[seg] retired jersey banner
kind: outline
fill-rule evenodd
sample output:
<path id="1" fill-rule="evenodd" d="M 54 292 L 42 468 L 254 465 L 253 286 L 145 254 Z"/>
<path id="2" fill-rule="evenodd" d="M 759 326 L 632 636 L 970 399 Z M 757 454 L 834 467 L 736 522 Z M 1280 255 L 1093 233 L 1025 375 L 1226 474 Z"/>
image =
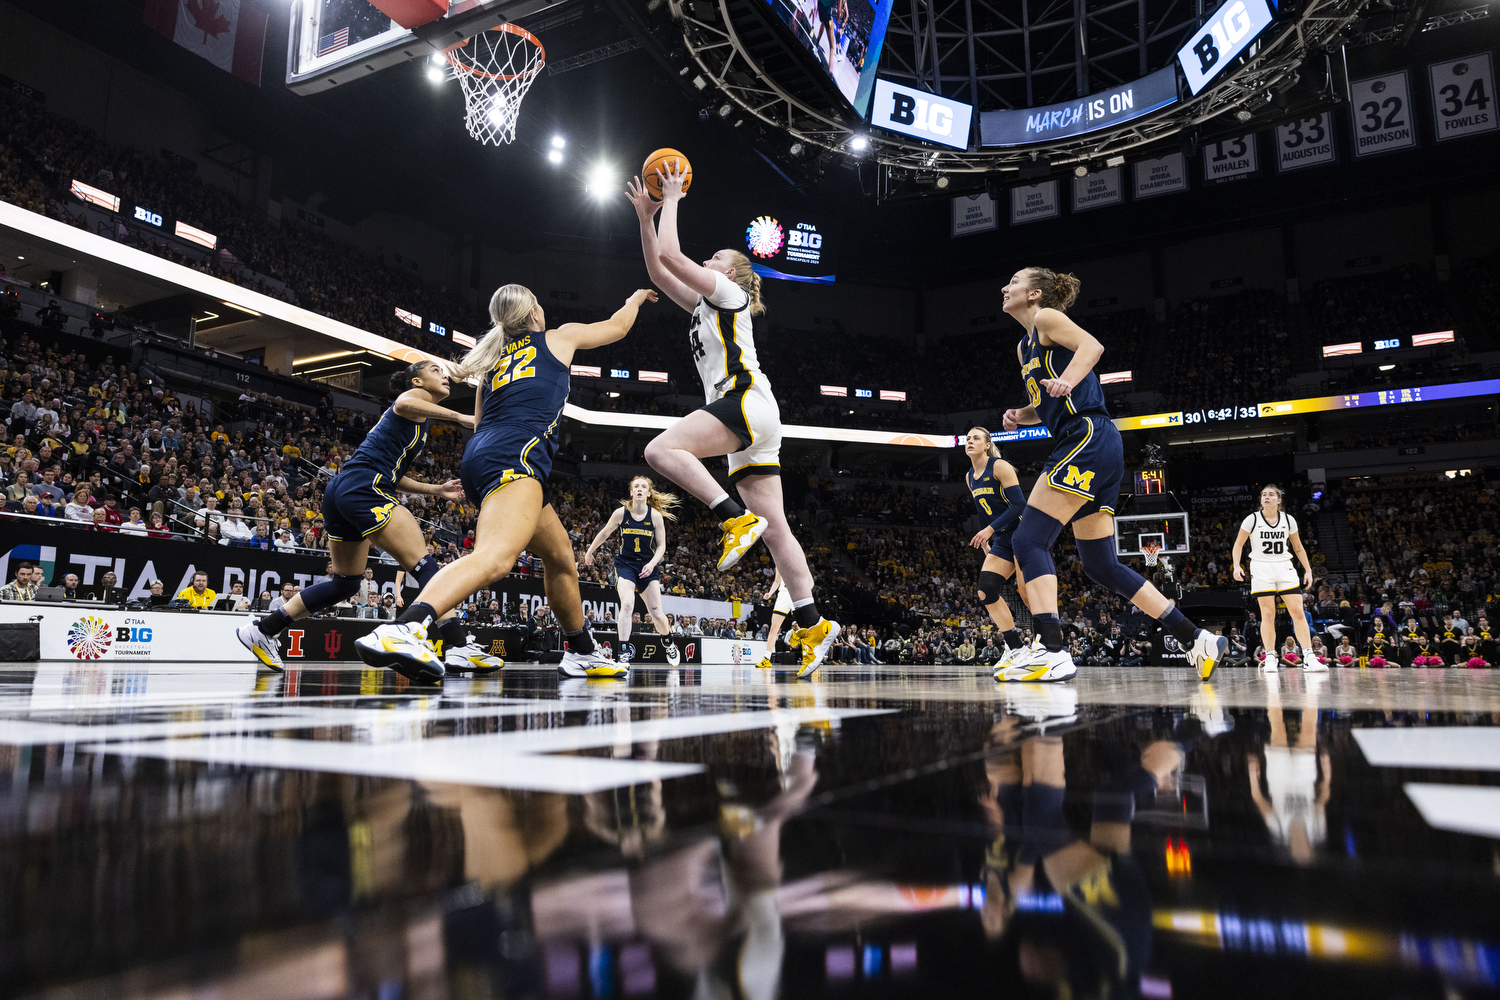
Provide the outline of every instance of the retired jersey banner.
<path id="1" fill-rule="evenodd" d="M 1390 151 L 1415 147 L 1417 143 L 1410 103 L 1409 84 L 1406 69 L 1349 83 L 1351 118 L 1353 129 L 1355 155 L 1362 157 Z"/>
<path id="2" fill-rule="evenodd" d="M 1258 171 L 1257 147 L 1255 133 L 1242 136 L 1203 144 L 1202 155 L 1205 181 L 1220 182 L 1243 179 L 1253 175 Z"/>
<path id="3" fill-rule="evenodd" d="M 1438 142 L 1494 131 L 1500 126 L 1494 105 L 1495 94 L 1492 58 L 1490 52 L 1482 52 L 1474 55 L 1428 66 L 1434 108 L 1435 134 Z"/>
<path id="4" fill-rule="evenodd" d="M 1311 117 L 1299 119 L 1278 126 L 1275 131 L 1277 166 L 1278 172 L 1286 172 L 1312 166 L 1336 162 L 1336 153 L 1334 147 L 1331 114 L 1325 111 Z"/>
<path id="5" fill-rule="evenodd" d="M 1057 180 L 1049 180 L 1034 184 L 1019 186 L 1011 189 L 1010 225 L 1018 225 L 1048 219 L 1057 218 L 1060 214 L 1059 185 Z"/>
<path id="6" fill-rule="evenodd" d="M 1141 161 L 1134 165 L 1135 200 L 1173 193 L 1188 191 L 1188 182 L 1185 159 L 1180 151 L 1159 158 Z"/>
<path id="7" fill-rule="evenodd" d="M 252 0 L 145 0 L 144 21 L 151 28 L 202 58 L 256 86 L 261 84 L 262 59 L 268 16 L 267 11 Z"/>
<path id="8" fill-rule="evenodd" d="M 1121 204 L 1123 200 L 1122 173 L 1121 168 L 1115 167 L 1087 174 L 1082 178 L 1074 177 L 1072 181 L 1072 211 L 1076 213 L 1102 207 Z"/>
<path id="9" fill-rule="evenodd" d="M 987 193 L 973 194 L 952 199 L 952 237 L 996 230 L 998 226 L 997 203 Z"/>

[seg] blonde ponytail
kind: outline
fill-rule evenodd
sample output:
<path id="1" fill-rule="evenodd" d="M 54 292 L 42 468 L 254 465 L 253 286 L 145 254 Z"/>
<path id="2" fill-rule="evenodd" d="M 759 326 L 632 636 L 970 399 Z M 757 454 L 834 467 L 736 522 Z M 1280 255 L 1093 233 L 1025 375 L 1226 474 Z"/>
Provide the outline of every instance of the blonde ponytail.
<path id="1" fill-rule="evenodd" d="M 460 380 L 483 375 L 496 367 L 505 354 L 505 349 L 511 341 L 530 331 L 530 315 L 537 303 L 535 295 L 526 287 L 518 284 L 508 284 L 496 290 L 490 301 L 489 310 L 492 326 L 478 344 L 467 353 L 454 370 L 453 377 Z"/>
<path id="2" fill-rule="evenodd" d="M 988 457 L 995 458 L 1002 458 L 1001 453 L 997 446 L 994 442 L 991 433 L 985 428 L 981 426 L 973 426 L 967 433 L 971 433 L 978 431 L 983 434 L 988 444 L 986 453 Z"/>
<path id="3" fill-rule="evenodd" d="M 636 476 L 631 479 L 627 485 L 627 491 L 637 481 L 644 481 L 648 487 L 647 506 L 662 514 L 665 519 L 676 521 L 678 516 L 672 511 L 680 504 L 680 499 L 677 495 L 658 490 L 651 479 L 645 476 Z M 620 506 L 630 509 L 632 500 L 628 497 L 619 501 Z"/>
<path id="4" fill-rule="evenodd" d="M 753 270 L 752 263 L 745 254 L 735 251 L 729 251 L 734 273 L 731 277 L 747 294 L 750 302 L 749 311 L 752 316 L 760 316 L 766 312 L 761 296 L 761 277 Z"/>

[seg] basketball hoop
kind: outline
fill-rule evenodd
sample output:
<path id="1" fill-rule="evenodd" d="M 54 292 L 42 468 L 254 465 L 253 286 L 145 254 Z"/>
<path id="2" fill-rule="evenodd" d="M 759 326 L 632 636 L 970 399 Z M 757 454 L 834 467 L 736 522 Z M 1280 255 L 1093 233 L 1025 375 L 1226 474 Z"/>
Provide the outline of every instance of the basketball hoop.
<path id="1" fill-rule="evenodd" d="M 1157 565 L 1158 560 L 1158 556 L 1161 550 L 1161 546 L 1156 544 L 1148 543 L 1142 547 L 1142 552 L 1145 558 L 1145 564 L 1149 567 Z"/>
<path id="2" fill-rule="evenodd" d="M 533 34 L 508 21 L 446 50 L 445 54 L 464 92 L 466 125 L 470 136 L 483 143 L 499 145 L 513 141 L 521 102 L 538 73 L 545 65 L 545 49 Z"/>

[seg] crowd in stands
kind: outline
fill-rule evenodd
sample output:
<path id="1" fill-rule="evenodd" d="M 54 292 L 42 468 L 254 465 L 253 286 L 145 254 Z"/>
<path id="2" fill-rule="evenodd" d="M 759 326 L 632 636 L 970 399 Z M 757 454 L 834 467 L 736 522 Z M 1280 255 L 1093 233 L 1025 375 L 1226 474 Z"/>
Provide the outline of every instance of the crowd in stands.
<path id="1" fill-rule="evenodd" d="M 451 343 L 396 319 L 397 306 L 475 336 L 488 326 L 484 316 L 457 297 L 437 291 L 409 269 L 336 241 L 315 229 L 286 220 L 278 223 L 249 210 L 230 192 L 177 165 L 124 145 L 104 142 L 87 129 L 7 90 L 0 92 L 0 198 L 49 217 L 87 227 L 87 219 L 65 193 L 75 178 L 119 196 L 123 205 L 146 205 L 170 220 L 180 220 L 218 236 L 218 249 L 211 253 L 121 221 L 113 235 L 144 250 L 375 333 L 435 353 L 452 353 Z"/>

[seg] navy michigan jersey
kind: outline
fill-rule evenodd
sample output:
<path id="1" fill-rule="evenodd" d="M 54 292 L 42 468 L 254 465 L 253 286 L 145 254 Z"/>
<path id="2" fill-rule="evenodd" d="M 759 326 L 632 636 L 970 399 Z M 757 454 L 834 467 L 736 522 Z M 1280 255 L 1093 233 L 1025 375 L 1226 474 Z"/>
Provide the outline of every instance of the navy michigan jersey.
<path id="1" fill-rule="evenodd" d="M 1063 429 L 1075 416 L 1087 414 L 1108 416 L 1102 386 L 1096 373 L 1090 370 L 1067 396 L 1059 398 L 1050 396 L 1041 384 L 1042 380 L 1059 378 L 1074 358 L 1074 352 L 1060 345 L 1045 346 L 1041 342 L 1039 333 L 1034 329 L 1022 342 L 1022 378 L 1031 404 L 1043 424 L 1055 438 L 1064 433 Z"/>
<path id="2" fill-rule="evenodd" d="M 570 370 L 548 349 L 545 331 L 533 331 L 509 342 L 499 363 L 480 381 L 481 410 L 479 423 L 464 452 L 460 475 L 469 500 L 479 505 L 494 491 L 519 478 L 535 478 L 544 484 L 550 473 L 557 445 L 557 430 L 570 387 Z"/>
<path id="3" fill-rule="evenodd" d="M 1045 467 L 1047 481 L 1054 489 L 1085 498 L 1087 502 L 1069 519 L 1076 520 L 1101 512 L 1113 513 L 1124 471 L 1123 443 L 1118 430 L 1109 417 L 1100 380 L 1091 369 L 1065 397 L 1052 397 L 1041 384 L 1042 380 L 1059 378 L 1074 358 L 1075 352 L 1059 345 L 1044 346 L 1035 327 L 1021 343 L 1022 377 L 1030 402 L 1042 424 L 1047 427 L 1055 443 Z"/>
<path id="4" fill-rule="evenodd" d="M 994 473 L 994 465 L 997 459 L 987 458 L 983 474 L 976 476 L 971 468 L 965 475 L 966 482 L 977 512 L 992 520 L 1010 506 L 1010 502 L 1004 493 L 1004 488 Z"/>
<path id="5" fill-rule="evenodd" d="M 327 534 L 336 541 L 351 541 L 368 537 L 382 528 L 399 501 L 394 491 L 424 450 L 428 432 L 428 422 L 417 422 L 400 416 L 389 408 L 367 435 L 354 454 L 325 488 L 323 512 Z"/>
<path id="6" fill-rule="evenodd" d="M 625 508 L 620 530 L 620 549 L 618 557 L 622 561 L 643 565 L 651 559 L 655 551 L 656 536 L 650 507 L 643 519 L 636 519 L 629 509 Z"/>

